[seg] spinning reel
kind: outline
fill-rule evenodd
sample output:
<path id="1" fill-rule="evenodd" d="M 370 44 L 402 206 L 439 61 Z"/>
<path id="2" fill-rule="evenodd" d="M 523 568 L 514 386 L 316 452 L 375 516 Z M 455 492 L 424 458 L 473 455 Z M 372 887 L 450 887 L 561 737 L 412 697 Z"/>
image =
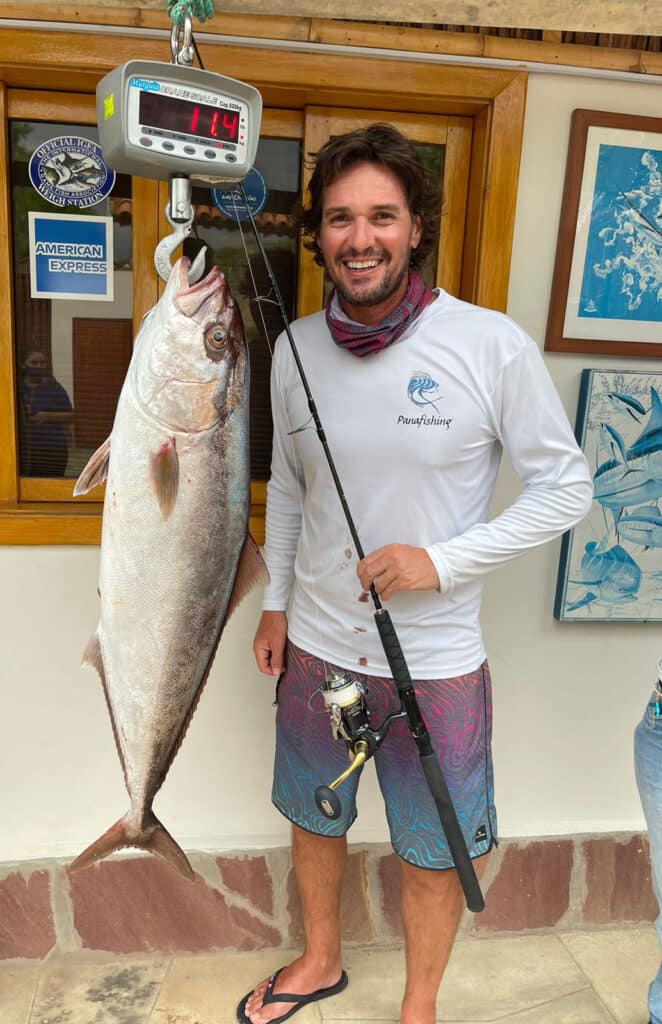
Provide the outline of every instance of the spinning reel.
<path id="1" fill-rule="evenodd" d="M 346 770 L 328 785 L 319 786 L 315 792 L 315 800 L 318 808 L 328 819 L 337 820 L 341 814 L 341 802 L 335 791 L 341 783 L 373 756 L 385 738 L 393 721 L 406 715 L 404 709 L 388 716 L 378 730 L 370 728 L 370 711 L 366 701 L 366 690 L 351 671 L 331 671 L 320 690 L 331 719 L 331 730 L 334 739 L 342 739 L 346 745 L 350 762 Z"/>

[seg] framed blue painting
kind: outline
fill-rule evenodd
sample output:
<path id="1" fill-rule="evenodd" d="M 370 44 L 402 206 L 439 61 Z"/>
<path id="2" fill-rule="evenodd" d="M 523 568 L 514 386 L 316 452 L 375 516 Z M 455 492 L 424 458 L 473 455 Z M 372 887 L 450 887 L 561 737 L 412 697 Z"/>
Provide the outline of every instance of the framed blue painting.
<path id="1" fill-rule="evenodd" d="M 554 614 L 560 621 L 662 621 L 662 372 L 637 372 L 586 368 L 582 374 L 576 433 L 593 475 L 594 499 L 587 517 L 563 537 Z"/>
<path id="2" fill-rule="evenodd" d="M 662 356 L 662 119 L 584 110 L 573 111 L 566 174 L 545 348 L 549 350 L 655 357 Z"/>

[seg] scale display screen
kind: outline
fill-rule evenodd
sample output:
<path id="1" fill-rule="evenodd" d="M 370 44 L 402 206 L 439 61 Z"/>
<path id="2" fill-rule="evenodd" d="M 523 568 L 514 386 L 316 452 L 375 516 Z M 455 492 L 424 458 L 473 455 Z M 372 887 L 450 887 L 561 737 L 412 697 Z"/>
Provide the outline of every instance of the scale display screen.
<path id="1" fill-rule="evenodd" d="M 262 96 L 252 85 L 203 69 L 148 60 L 133 60 L 119 66 L 107 74 L 97 85 L 97 123 L 104 160 L 114 170 L 155 180 L 168 180 L 174 173 L 196 178 L 219 186 L 245 178 L 253 167 L 258 147 L 262 109 Z"/>
<path id="2" fill-rule="evenodd" d="M 238 142 L 240 114 L 237 110 L 190 101 L 149 91 L 140 91 L 139 120 L 142 125 L 211 140 L 234 143 Z"/>

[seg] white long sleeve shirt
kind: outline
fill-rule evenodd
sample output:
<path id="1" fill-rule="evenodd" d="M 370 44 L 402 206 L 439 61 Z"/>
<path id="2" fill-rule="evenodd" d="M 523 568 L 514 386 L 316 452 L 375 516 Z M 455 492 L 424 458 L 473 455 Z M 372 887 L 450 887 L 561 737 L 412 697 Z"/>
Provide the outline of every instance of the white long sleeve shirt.
<path id="1" fill-rule="evenodd" d="M 426 548 L 438 572 L 440 591 L 398 592 L 387 603 L 413 679 L 447 677 L 475 670 L 485 657 L 479 619 L 483 575 L 516 556 L 563 533 L 587 513 L 593 495 L 590 474 L 536 344 L 507 316 L 459 301 L 442 291 L 396 344 L 360 359 L 333 343 L 322 312 L 293 323 L 293 335 L 365 553 L 392 542 Z M 364 595 L 356 574 L 357 558 L 319 438 L 316 433 L 287 338 L 282 334 L 276 345 L 272 372 L 273 458 L 267 497 L 265 558 L 272 578 L 264 598 L 264 610 L 288 610 L 288 637 L 301 648 L 342 667 L 381 676 L 390 674 L 373 618 L 373 602 Z M 485 521 L 503 449 L 524 485 L 515 503 L 489 522 Z"/>

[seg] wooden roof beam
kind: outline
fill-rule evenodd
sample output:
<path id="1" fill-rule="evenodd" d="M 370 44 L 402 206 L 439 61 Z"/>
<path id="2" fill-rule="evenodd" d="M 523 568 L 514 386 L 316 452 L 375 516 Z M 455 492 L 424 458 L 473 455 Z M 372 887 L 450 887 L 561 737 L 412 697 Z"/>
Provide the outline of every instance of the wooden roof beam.
<path id="1" fill-rule="evenodd" d="M 382 0 L 379 9 L 379 21 L 529 29 L 636 35 L 662 35 L 662 4 L 657 0 L 608 0 L 584 0 L 580 3 L 574 0 L 483 0 Z M 351 19 L 356 13 L 356 0 L 214 0 L 216 21 L 220 23 L 224 13 L 235 13 L 281 16 Z M 133 0 L 78 0 L 78 7 L 108 8 L 155 11 L 164 9 L 166 0 L 143 0 L 138 4 Z M 25 10 L 44 6 L 44 0 L 22 0 Z M 55 18 L 57 8 L 50 7 Z"/>

